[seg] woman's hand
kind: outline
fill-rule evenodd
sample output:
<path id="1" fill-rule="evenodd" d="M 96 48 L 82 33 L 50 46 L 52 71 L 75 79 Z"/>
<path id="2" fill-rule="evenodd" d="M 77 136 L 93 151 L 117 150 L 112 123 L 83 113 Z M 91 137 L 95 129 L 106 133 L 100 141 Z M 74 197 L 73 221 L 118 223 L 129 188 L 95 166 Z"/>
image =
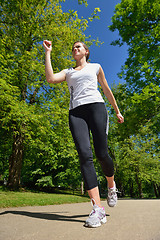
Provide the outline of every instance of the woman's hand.
<path id="1" fill-rule="evenodd" d="M 50 52 L 52 51 L 52 42 L 47 40 L 44 40 L 43 42 L 43 46 L 44 46 L 46 53 L 47 51 Z"/>
<path id="2" fill-rule="evenodd" d="M 124 117 L 120 114 L 122 113 L 118 113 L 117 115 L 118 121 L 119 123 L 123 123 L 124 121 Z"/>

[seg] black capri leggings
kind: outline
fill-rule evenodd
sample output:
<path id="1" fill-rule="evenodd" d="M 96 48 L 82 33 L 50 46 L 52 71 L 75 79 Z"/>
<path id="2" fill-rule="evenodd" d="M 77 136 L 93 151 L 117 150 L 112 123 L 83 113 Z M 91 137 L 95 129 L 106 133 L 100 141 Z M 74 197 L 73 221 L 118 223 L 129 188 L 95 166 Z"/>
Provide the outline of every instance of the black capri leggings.
<path id="1" fill-rule="evenodd" d="M 82 105 L 73 109 L 69 111 L 69 123 L 71 132 L 79 155 L 81 171 L 87 190 L 89 190 L 97 186 L 98 186 L 97 178 L 93 162 L 93 156 L 91 147 L 90 142 L 90 131 L 91 131 L 93 138 L 95 153 L 102 167 L 103 173 L 104 171 L 105 176 L 110 177 L 114 175 L 114 167 L 113 162 L 111 158 L 108 153 L 107 140 L 107 135 L 106 130 L 108 122 L 107 121 L 107 112 L 104 103 L 93 103 Z"/>

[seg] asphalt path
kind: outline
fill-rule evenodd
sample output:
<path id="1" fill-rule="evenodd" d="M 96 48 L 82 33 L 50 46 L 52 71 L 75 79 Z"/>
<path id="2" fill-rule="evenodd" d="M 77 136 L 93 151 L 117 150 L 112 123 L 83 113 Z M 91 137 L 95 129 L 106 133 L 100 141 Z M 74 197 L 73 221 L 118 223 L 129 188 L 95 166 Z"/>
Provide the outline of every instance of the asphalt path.
<path id="1" fill-rule="evenodd" d="M 160 200 L 119 200 L 117 206 L 113 208 L 109 208 L 104 200 L 102 203 L 106 210 L 107 219 L 107 223 L 97 228 L 88 228 L 84 227 L 84 223 L 89 214 L 92 209 L 91 203 L 82 203 L 70 204 L 56 205 L 32 207 L 24 207 L 0 209 L 0 240 L 59 240 L 63 239 L 68 240 L 160 240 Z"/>

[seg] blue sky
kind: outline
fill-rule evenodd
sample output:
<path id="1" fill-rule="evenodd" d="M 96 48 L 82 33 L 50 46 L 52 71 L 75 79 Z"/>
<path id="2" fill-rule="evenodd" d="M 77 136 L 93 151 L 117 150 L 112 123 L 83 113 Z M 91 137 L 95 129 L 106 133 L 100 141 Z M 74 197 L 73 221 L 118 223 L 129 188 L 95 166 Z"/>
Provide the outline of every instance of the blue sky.
<path id="1" fill-rule="evenodd" d="M 121 2 L 120 0 L 88 0 L 88 8 L 84 4 L 80 5 L 78 4 L 78 0 L 66 0 L 66 2 L 62 4 L 63 11 L 67 11 L 70 9 L 77 11 L 79 18 L 83 16 L 84 18 L 88 18 L 97 6 L 101 9 L 101 12 L 99 13 L 100 19 L 96 19 L 89 23 L 89 27 L 85 32 L 86 36 L 91 35 L 93 39 L 97 39 L 97 36 L 101 42 L 105 42 L 99 47 L 94 45 L 90 47 L 90 56 L 91 62 L 95 62 L 100 63 L 105 73 L 106 78 L 110 86 L 114 83 L 124 82 L 118 78 L 117 73 L 120 72 L 121 66 L 124 64 L 127 57 L 127 45 L 121 47 L 115 46 L 110 45 L 113 40 L 119 39 L 118 31 L 114 32 L 109 31 L 108 26 L 111 25 L 111 18 L 114 13 L 114 9 L 117 4 Z"/>

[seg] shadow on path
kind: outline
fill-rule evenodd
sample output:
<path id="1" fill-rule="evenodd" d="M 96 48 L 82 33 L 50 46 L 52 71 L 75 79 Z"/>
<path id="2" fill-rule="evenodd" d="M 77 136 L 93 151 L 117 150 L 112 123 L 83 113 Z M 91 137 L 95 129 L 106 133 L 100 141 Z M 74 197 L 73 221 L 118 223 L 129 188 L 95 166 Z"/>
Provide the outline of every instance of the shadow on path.
<path id="1" fill-rule="evenodd" d="M 65 221 L 76 222 L 80 222 L 85 223 L 83 222 L 85 221 L 81 220 L 75 218 L 88 217 L 88 213 L 87 215 L 75 215 L 71 216 L 63 215 L 61 215 L 68 212 L 63 212 L 47 213 L 32 212 L 24 211 L 6 211 L 1 213 L 0 214 L 0 215 L 11 214 L 26 216 L 28 217 L 35 218 L 43 219 L 48 220 Z M 59 213 L 61 214 L 56 214 Z M 108 214 L 107 216 L 109 216 Z"/>

